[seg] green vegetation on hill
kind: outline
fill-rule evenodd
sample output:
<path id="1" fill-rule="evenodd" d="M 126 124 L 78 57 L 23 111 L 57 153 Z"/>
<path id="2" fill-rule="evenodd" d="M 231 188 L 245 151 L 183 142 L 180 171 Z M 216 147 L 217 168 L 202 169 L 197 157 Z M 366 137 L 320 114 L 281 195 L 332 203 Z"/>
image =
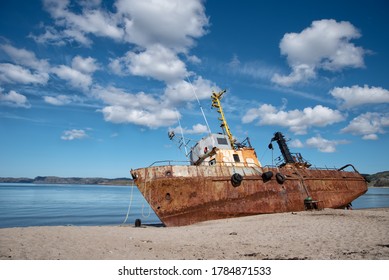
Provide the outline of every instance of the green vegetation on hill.
<path id="1" fill-rule="evenodd" d="M 378 172 L 378 173 L 366 176 L 366 178 L 370 181 L 369 186 L 379 187 L 383 187 L 385 186 L 389 187 L 389 171 L 385 171 L 381 172 Z"/>
<path id="2" fill-rule="evenodd" d="M 0 183 L 22 183 L 45 184 L 71 184 L 94 185 L 132 185 L 134 180 L 127 178 L 120 178 L 110 179 L 97 177 L 87 178 L 73 177 L 69 177 L 63 178 L 65 177 L 47 176 L 38 176 L 33 179 L 29 178 L 14 178 L 8 177 L 4 178 L 0 178 Z"/>
<path id="3" fill-rule="evenodd" d="M 29 178 L 21 177 L 23 178 L 0 177 L 0 183 L 24 183 L 47 184 L 69 184 L 108 185 L 133 185 L 134 183 L 132 179 L 128 178 L 119 178 L 111 179 L 96 177 L 87 178 L 75 177 L 67 177 L 45 176 L 38 176 L 34 178 Z M 386 186 L 389 187 L 389 171 L 382 171 L 372 175 L 364 174 L 365 178 L 369 181 L 369 186 L 374 187 L 382 187 Z"/>

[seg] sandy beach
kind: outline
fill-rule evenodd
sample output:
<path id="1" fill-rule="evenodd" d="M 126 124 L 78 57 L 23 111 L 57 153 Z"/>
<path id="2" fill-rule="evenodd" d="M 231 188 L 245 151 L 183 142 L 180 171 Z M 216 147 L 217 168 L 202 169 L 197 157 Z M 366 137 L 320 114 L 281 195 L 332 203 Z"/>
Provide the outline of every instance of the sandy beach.
<path id="1" fill-rule="evenodd" d="M 273 260 L 288 259 L 338 260 L 342 259 L 389 260 L 389 208 L 382 209 L 346 210 L 325 209 L 320 211 L 312 211 L 261 215 L 205 222 L 183 227 L 171 227 L 143 226 L 139 228 L 132 226 L 94 226 L 82 227 L 70 226 L 11 228 L 0 229 L 0 260 L 112 260 L 135 259 L 141 260 L 164 259 L 190 259 L 194 260 L 203 259 L 221 260 L 226 259 L 269 259 Z"/>

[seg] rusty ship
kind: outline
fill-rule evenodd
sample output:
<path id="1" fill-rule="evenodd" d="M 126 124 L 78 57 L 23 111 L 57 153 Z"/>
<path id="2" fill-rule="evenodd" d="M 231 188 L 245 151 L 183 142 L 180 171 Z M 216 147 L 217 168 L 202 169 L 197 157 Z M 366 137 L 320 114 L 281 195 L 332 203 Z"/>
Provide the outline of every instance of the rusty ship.
<path id="1" fill-rule="evenodd" d="M 338 169 L 314 168 L 298 153 L 291 153 L 287 145 L 287 141 L 281 132 L 276 132 L 271 139 L 269 148 L 273 149 L 273 142 L 277 143 L 281 152 L 280 161 L 277 165 L 262 166 L 248 137 L 240 143 L 234 138 L 226 121 L 221 102 L 225 90 L 217 93 L 213 92 L 211 96 L 212 104 L 219 114 L 223 133 L 210 133 L 192 146 L 187 154 L 189 161 L 185 164 L 179 164 L 173 161 L 159 161 L 148 167 L 135 169 L 130 172 L 137 187 L 161 221 L 166 226 L 184 226 L 204 221 L 261 214 L 302 211 L 310 209 L 337 208 L 344 208 L 350 205 L 352 201 L 367 192 L 367 183 L 364 177 L 350 163 Z M 174 132 L 169 132 L 169 139 L 176 137 Z M 181 145 L 187 145 L 186 141 L 180 138 Z"/>

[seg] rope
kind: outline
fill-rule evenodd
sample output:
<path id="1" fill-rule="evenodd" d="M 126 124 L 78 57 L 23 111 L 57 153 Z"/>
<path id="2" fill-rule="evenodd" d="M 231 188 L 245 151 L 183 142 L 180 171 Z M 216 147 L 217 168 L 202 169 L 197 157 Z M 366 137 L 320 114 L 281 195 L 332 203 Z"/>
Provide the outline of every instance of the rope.
<path id="1" fill-rule="evenodd" d="M 131 185 L 130 201 L 129 204 L 127 212 L 125 219 L 122 224 L 123 226 L 126 223 L 129 216 L 130 210 L 132 205 L 133 197 L 133 191 L 134 185 Z"/>

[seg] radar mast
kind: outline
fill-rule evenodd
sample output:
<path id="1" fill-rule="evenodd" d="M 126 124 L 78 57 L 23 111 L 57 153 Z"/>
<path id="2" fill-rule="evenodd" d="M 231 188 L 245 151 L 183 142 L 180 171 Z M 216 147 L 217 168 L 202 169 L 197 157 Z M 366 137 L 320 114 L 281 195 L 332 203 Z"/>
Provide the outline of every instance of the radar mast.
<path id="1" fill-rule="evenodd" d="M 224 133 L 228 136 L 231 146 L 232 149 L 235 149 L 234 145 L 236 140 L 234 138 L 232 135 L 228 125 L 222 108 L 221 101 L 223 95 L 226 91 L 227 90 L 223 90 L 218 93 L 213 92 L 211 97 L 212 101 L 212 107 L 216 108 L 221 117 L 217 118 L 223 123 L 221 123 L 221 127 L 222 127 Z"/>

